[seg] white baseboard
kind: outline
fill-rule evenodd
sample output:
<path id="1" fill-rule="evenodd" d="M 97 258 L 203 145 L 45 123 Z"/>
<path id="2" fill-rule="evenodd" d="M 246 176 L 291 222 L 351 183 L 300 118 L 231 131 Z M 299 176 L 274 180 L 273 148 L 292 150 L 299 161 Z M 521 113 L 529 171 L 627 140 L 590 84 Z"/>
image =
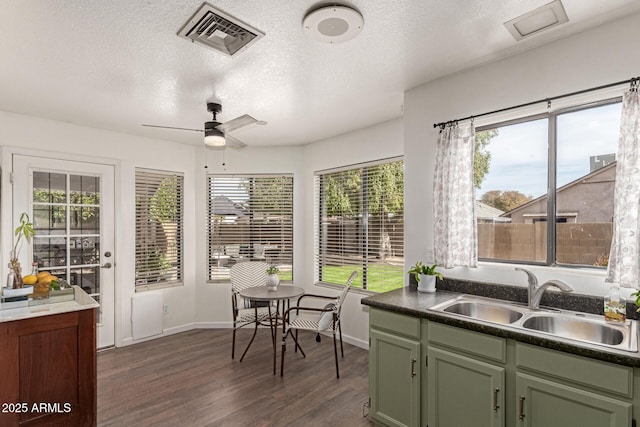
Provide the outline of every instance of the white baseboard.
<path id="1" fill-rule="evenodd" d="M 195 329 L 230 329 L 234 326 L 232 322 L 196 322 L 195 325 Z"/>
<path id="2" fill-rule="evenodd" d="M 130 345 L 144 342 L 160 338 L 187 331 L 191 330 L 196 329 L 194 322 L 188 324 L 182 325 L 175 327 L 166 329 L 160 334 L 136 340 L 130 337 L 123 339 L 120 346 L 126 346 Z"/>
<path id="3" fill-rule="evenodd" d="M 233 323 L 231 322 L 196 322 L 165 329 L 162 334 L 147 337 L 142 339 L 134 340 L 131 337 L 123 339 L 120 346 L 126 346 L 152 340 L 195 329 L 232 329 Z M 347 343 L 366 350 L 370 349 L 368 341 L 359 339 L 343 334 L 343 341 Z M 332 334 L 328 334 L 329 338 Z"/>

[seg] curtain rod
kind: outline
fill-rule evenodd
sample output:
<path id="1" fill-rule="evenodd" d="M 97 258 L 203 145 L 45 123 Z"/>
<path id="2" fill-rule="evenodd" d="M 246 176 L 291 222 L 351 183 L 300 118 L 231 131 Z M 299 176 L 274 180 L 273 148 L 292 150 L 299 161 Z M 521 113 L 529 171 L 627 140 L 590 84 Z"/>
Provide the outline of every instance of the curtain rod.
<path id="1" fill-rule="evenodd" d="M 438 123 L 434 123 L 433 128 L 439 127 L 444 128 L 447 124 L 476 118 L 526 107 L 545 102 L 549 103 L 552 101 L 568 97 L 579 95 L 590 92 L 604 89 L 630 83 L 633 86 L 637 86 L 640 82 L 640 77 L 635 77 L 630 79 L 608 84 L 578 91 L 530 102 L 510 107 L 500 109 L 476 115 L 472 115 L 467 117 Z"/>

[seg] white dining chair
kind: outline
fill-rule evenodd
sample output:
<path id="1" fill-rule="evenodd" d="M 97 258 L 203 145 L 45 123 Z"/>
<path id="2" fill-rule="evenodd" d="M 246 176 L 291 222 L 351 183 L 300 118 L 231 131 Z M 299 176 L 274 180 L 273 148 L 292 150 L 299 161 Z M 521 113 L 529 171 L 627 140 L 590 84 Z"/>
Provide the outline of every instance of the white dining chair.
<path id="1" fill-rule="evenodd" d="M 353 281 L 357 275 L 357 271 L 353 271 L 348 279 L 342 292 L 336 297 L 312 294 L 305 294 L 299 297 L 297 304 L 286 310 L 283 316 L 283 326 L 281 360 L 281 376 L 283 376 L 287 336 L 291 336 L 295 345 L 295 351 L 300 350 L 304 358 L 306 355 L 299 344 L 298 337 L 298 331 L 302 330 L 311 331 L 319 334 L 321 332 L 331 332 L 333 336 L 334 350 L 337 378 L 339 378 L 339 370 L 336 333 L 338 334 L 340 342 L 340 349 L 342 358 L 344 358 L 343 346 L 341 328 L 341 311 L 344 301 Z M 333 301 L 327 304 L 322 308 L 318 307 L 300 305 L 303 299 L 328 300 Z"/>
<path id="2" fill-rule="evenodd" d="M 243 289 L 258 286 L 266 286 L 268 264 L 261 261 L 248 261 L 234 264 L 230 270 L 231 291 L 233 323 L 232 360 L 235 355 L 235 349 L 236 331 L 241 328 L 248 325 L 264 324 L 268 324 L 270 314 L 268 306 L 260 307 L 253 307 L 250 302 L 239 296 L 239 292 Z M 251 341 L 255 338 L 255 329 Z"/>

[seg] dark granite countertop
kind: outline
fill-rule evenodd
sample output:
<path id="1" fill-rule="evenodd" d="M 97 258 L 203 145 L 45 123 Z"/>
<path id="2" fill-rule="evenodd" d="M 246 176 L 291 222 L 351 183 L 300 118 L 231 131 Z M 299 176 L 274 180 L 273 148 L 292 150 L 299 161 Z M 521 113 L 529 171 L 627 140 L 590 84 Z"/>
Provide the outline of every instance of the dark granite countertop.
<path id="1" fill-rule="evenodd" d="M 415 286 L 407 287 L 361 299 L 364 305 L 411 316 L 428 319 L 433 321 L 530 344 L 623 365 L 634 367 L 640 367 L 640 353 L 632 352 L 583 343 L 559 337 L 554 337 L 518 328 L 479 321 L 461 316 L 430 310 L 434 306 L 465 294 L 479 294 L 469 287 L 465 287 L 463 282 L 457 281 L 451 281 L 445 285 L 439 282 L 437 293 L 426 293 L 418 292 Z M 575 310 L 582 304 L 573 302 L 569 308 L 563 307 L 557 307 L 567 310 L 593 312 L 589 309 Z M 517 294 L 515 298 L 500 296 L 505 300 L 517 301 L 521 299 Z M 592 302 L 586 301 L 587 306 L 597 306 Z M 505 289 L 506 293 L 514 293 L 514 289 Z M 448 290 L 452 288 L 467 292 L 459 292 Z M 599 298 L 586 296 L 587 300 Z M 496 297 L 485 293 L 485 297 Z M 523 288 L 524 294 L 526 302 L 526 289 Z M 580 296 L 571 297 L 579 300 Z M 599 307 L 602 307 L 601 297 Z"/>

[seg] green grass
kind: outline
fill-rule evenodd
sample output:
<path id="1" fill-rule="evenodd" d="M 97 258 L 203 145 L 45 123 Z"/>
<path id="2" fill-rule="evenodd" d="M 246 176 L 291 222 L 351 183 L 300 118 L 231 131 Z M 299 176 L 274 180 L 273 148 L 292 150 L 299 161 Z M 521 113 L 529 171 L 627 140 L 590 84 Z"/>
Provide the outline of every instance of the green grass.
<path id="1" fill-rule="evenodd" d="M 402 266 L 395 266 L 384 264 L 369 264 L 367 268 L 367 289 L 376 292 L 384 292 L 400 288 L 404 285 L 404 272 Z M 345 284 L 353 270 L 357 271 L 358 275 L 351 286 L 355 287 L 362 288 L 362 267 L 349 265 L 339 266 L 332 266 L 328 265 L 323 267 L 322 276 L 322 281 L 326 283 Z"/>

